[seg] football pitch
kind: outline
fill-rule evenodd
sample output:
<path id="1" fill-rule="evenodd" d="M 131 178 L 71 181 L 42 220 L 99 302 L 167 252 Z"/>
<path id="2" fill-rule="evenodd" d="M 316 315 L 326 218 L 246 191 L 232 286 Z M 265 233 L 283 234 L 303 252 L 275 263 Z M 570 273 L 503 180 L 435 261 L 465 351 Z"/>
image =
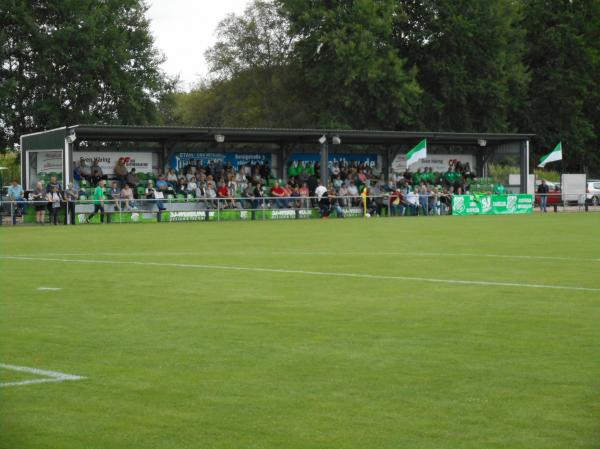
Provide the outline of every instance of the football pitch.
<path id="1" fill-rule="evenodd" d="M 319 221 L 142 224 L 0 229 L 0 449 L 362 448 L 435 449 L 444 448 L 600 448 L 600 213 L 515 216 L 373 218 Z"/>

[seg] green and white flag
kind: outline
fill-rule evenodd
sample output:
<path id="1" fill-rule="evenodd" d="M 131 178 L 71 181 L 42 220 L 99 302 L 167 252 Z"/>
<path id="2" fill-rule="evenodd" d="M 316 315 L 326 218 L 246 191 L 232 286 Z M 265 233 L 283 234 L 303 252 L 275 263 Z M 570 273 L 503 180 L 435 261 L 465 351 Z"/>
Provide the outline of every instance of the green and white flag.
<path id="1" fill-rule="evenodd" d="M 562 160 L 562 145 L 560 141 L 553 150 L 549 153 L 543 156 L 540 160 L 540 162 L 538 166 L 539 167 L 543 168 L 548 163 Z"/>
<path id="2" fill-rule="evenodd" d="M 406 154 L 406 159 L 407 167 L 409 167 L 413 164 L 426 157 L 427 157 L 427 144 L 426 139 L 424 139 Z"/>

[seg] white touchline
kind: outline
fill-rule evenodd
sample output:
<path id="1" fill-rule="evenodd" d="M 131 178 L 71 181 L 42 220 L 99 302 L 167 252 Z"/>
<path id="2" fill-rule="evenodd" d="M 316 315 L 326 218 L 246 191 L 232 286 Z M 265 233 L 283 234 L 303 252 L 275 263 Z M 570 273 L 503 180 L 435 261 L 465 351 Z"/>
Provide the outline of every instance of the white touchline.
<path id="1" fill-rule="evenodd" d="M 27 367 L 7 364 L 0 363 L 0 369 L 5 369 L 19 372 L 23 372 L 40 376 L 45 376 L 44 378 L 10 382 L 4 382 L 0 383 L 0 387 L 16 386 L 42 383 L 59 382 L 71 380 L 76 380 L 85 379 L 85 377 L 76 375 L 68 374 L 60 372 Z"/>
<path id="2" fill-rule="evenodd" d="M 55 258 L 12 256 L 0 256 L 0 259 L 12 260 L 50 261 L 55 262 L 101 264 L 110 265 L 128 265 L 185 268 L 193 268 L 218 270 L 260 272 L 338 277 L 389 280 L 421 281 L 426 282 L 462 285 L 474 285 L 508 287 L 531 288 L 575 291 L 600 292 L 600 288 L 539 284 L 519 283 L 496 281 L 484 281 L 418 277 L 408 276 L 400 276 L 354 273 L 307 271 L 303 270 L 251 267 L 217 265 L 172 263 L 104 260 L 67 259 Z"/>
<path id="3" fill-rule="evenodd" d="M 37 291 L 60 291 L 61 289 L 62 288 L 50 287 L 38 287 Z"/>
<path id="4" fill-rule="evenodd" d="M 273 255 L 308 256 L 340 256 L 344 255 L 368 257 L 397 256 L 438 257 L 462 257 L 485 258 L 495 258 L 533 260 L 563 261 L 574 262 L 600 262 L 600 258 L 593 258 L 562 256 L 524 255 L 477 253 L 469 253 L 425 252 L 403 251 L 400 250 L 396 251 L 378 251 L 374 252 L 344 251 L 278 251 L 267 253 Z M 122 257 L 145 256 L 190 256 L 218 254 L 223 254 L 223 252 L 206 251 L 196 252 L 109 252 L 87 253 L 57 253 L 45 254 L 43 253 L 14 255 L 14 257 L 21 257 L 74 256 L 78 257 L 93 256 L 113 256 Z M 232 255 L 251 256 L 259 256 L 265 254 L 263 251 L 228 251 L 227 253 Z"/>

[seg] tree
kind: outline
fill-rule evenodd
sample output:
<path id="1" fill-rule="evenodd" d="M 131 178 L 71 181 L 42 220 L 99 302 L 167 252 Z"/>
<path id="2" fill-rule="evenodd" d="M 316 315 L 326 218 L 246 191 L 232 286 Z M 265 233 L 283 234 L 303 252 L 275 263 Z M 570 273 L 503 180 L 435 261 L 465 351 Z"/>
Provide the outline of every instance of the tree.
<path id="1" fill-rule="evenodd" d="M 80 122 L 135 124 L 156 123 L 160 120 L 156 103 L 173 86 L 158 69 L 162 59 L 155 49 L 145 14 L 147 7 L 143 0 L 113 0 L 100 2 L 93 0 L 3 0 L 0 4 L 0 122 L 3 130 L 0 139 L 14 142 L 22 134 L 40 129 L 56 127 Z"/>
<path id="2" fill-rule="evenodd" d="M 524 23 L 527 27 L 527 48 L 526 59 L 530 67 L 532 79 L 529 88 L 528 102 L 523 106 L 526 112 L 523 126 L 536 133 L 533 152 L 536 160 L 554 146 L 559 141 L 563 141 L 563 170 L 568 171 L 600 171 L 600 157 L 598 150 L 600 146 L 600 3 L 594 0 L 525 0 L 526 10 Z"/>
<path id="3" fill-rule="evenodd" d="M 507 131 L 517 128 L 516 113 L 523 101 L 528 79 L 522 59 L 524 48 L 524 33 L 521 28 L 521 10 L 518 2 L 510 0 L 399 0 L 407 19 L 396 22 L 395 39 L 401 54 L 408 58 L 409 64 L 418 66 L 418 81 L 424 91 L 422 117 L 425 127 L 432 130 L 461 131 L 485 131 L 490 132 Z"/>
<path id="4" fill-rule="evenodd" d="M 416 69 L 407 67 L 393 45 L 392 32 L 395 22 L 403 16 L 396 0 L 388 0 L 376 2 L 366 0 L 344 1 L 279 0 L 282 12 L 289 20 L 294 43 L 294 55 L 300 68 L 298 75 L 312 114 L 311 123 L 317 126 L 391 129 L 415 127 L 417 123 L 415 115 L 421 92 L 416 80 Z"/>

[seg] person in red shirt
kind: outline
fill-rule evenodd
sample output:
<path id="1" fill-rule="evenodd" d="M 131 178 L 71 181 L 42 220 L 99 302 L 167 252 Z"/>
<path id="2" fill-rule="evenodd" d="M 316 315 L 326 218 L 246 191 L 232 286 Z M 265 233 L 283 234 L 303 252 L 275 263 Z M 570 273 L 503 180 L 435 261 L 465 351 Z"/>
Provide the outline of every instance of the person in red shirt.
<path id="1" fill-rule="evenodd" d="M 219 187 L 217 191 L 217 196 L 219 199 L 226 200 L 219 203 L 223 205 L 223 208 L 227 208 L 228 204 L 227 200 L 229 197 L 229 191 L 226 184 L 223 182 L 219 182 Z"/>
<path id="2" fill-rule="evenodd" d="M 276 207 L 279 208 L 283 208 L 288 207 L 288 201 L 283 198 L 287 195 L 285 189 L 280 186 L 279 182 L 275 182 L 275 183 L 271 190 L 271 196 L 276 198 L 275 199 Z"/>

